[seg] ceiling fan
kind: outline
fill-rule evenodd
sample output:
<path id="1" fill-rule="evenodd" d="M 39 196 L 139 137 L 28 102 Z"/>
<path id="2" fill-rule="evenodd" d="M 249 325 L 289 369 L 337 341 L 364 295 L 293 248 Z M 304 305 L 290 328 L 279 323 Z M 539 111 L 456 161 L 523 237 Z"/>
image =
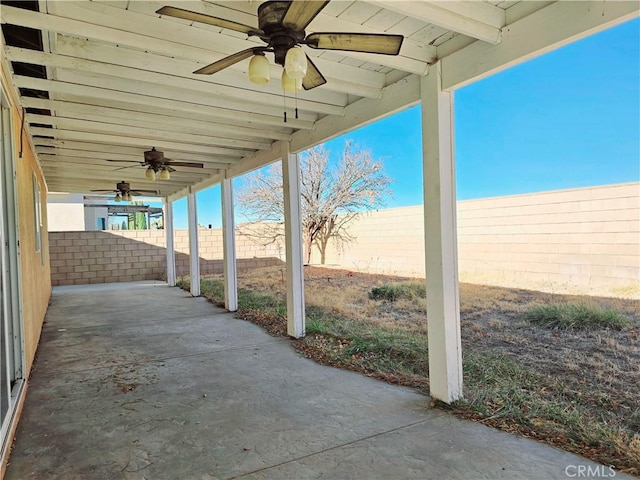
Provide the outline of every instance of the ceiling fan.
<path id="1" fill-rule="evenodd" d="M 151 181 L 155 180 L 157 175 L 162 180 L 170 180 L 170 172 L 176 171 L 174 166 L 180 167 L 199 168 L 203 168 L 204 164 L 196 162 L 189 162 L 173 161 L 164 157 L 164 153 L 155 149 L 153 146 L 152 149 L 144 152 L 144 162 L 139 162 L 127 160 L 106 160 L 110 162 L 127 163 L 136 163 L 143 167 L 147 167 L 145 174 L 146 178 Z M 116 170 L 118 170 L 131 167 L 122 167 Z"/>
<path id="2" fill-rule="evenodd" d="M 116 194 L 114 198 L 116 202 L 126 201 L 128 202 L 132 200 L 132 195 L 136 196 L 147 195 L 159 195 L 159 192 L 156 190 L 132 190 L 129 183 L 124 180 L 116 184 L 116 189 L 112 190 L 91 190 L 91 192 L 100 193 L 114 193 Z"/>
<path id="3" fill-rule="evenodd" d="M 275 63 L 284 67 L 282 86 L 285 91 L 299 91 L 302 87 L 307 90 L 326 84 L 326 80 L 308 56 L 302 50 L 301 45 L 306 45 L 314 49 L 336 50 L 393 55 L 398 55 L 404 38 L 402 35 L 357 33 L 333 33 L 329 32 L 306 34 L 305 29 L 330 0 L 320 1 L 294 0 L 292 1 L 268 1 L 261 4 L 257 10 L 259 28 L 249 26 L 213 16 L 170 6 L 161 7 L 155 13 L 207 24 L 244 33 L 250 36 L 257 36 L 267 45 L 252 47 L 229 56 L 197 70 L 193 74 L 213 74 L 250 57 L 249 76 L 252 81 L 263 84 L 269 81 L 269 64 L 265 57 L 266 52 L 274 53 Z"/>

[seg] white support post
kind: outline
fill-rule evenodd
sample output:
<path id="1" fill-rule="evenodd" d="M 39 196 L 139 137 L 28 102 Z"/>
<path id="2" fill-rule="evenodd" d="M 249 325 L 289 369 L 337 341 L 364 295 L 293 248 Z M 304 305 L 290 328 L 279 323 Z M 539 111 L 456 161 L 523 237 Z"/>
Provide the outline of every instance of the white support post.
<path id="1" fill-rule="evenodd" d="M 238 307 L 237 278 L 236 253 L 235 244 L 235 226 L 232 179 L 226 178 L 221 182 L 223 241 L 223 248 L 224 288 L 225 308 L 232 312 L 237 311 Z"/>
<path id="2" fill-rule="evenodd" d="M 290 153 L 290 145 L 287 141 L 282 144 L 282 160 L 285 230 L 286 266 L 287 288 L 287 331 L 289 336 L 296 338 L 302 338 L 305 334 L 305 312 L 303 257 L 301 225 L 300 190 L 300 172 L 298 156 Z"/>
<path id="3" fill-rule="evenodd" d="M 189 239 L 190 276 L 190 291 L 193 297 L 200 295 L 200 274 L 198 236 L 197 210 L 195 193 L 189 193 L 187 197 L 188 203 L 188 217 Z"/>
<path id="4" fill-rule="evenodd" d="M 433 398 L 449 403 L 462 397 L 463 391 L 457 255 L 456 207 L 453 117 L 453 93 L 442 90 L 441 62 L 430 68 L 428 75 L 421 78 L 425 231 L 429 364 L 430 393 Z"/>
<path id="5" fill-rule="evenodd" d="M 173 211 L 173 204 L 167 198 L 163 199 L 164 215 L 164 226 L 166 237 L 166 260 L 167 282 L 170 287 L 176 286 L 175 252 L 174 245 Z"/>

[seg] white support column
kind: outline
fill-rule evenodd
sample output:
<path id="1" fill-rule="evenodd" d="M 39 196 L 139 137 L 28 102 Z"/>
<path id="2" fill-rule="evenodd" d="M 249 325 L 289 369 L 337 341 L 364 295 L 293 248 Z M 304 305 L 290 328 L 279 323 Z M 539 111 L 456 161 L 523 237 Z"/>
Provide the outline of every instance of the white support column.
<path id="1" fill-rule="evenodd" d="M 462 368 L 457 253 L 456 203 L 454 152 L 453 93 L 441 90 L 441 65 L 439 61 L 429 69 L 429 74 L 421 78 L 425 230 L 425 241 L 430 393 L 433 398 L 449 403 L 462 397 Z"/>
<path id="2" fill-rule="evenodd" d="M 200 296 L 200 274 L 198 236 L 197 210 L 195 193 L 189 193 L 187 197 L 188 203 L 188 218 L 189 240 L 190 277 L 190 291 L 193 296 Z"/>
<path id="3" fill-rule="evenodd" d="M 225 308 L 232 312 L 237 311 L 238 307 L 237 278 L 236 253 L 235 242 L 235 226 L 232 179 L 226 178 L 222 181 L 221 187 L 222 207 L 223 246 L 224 288 Z"/>
<path id="4" fill-rule="evenodd" d="M 301 225 L 300 190 L 300 172 L 298 156 L 290 153 L 290 145 L 287 141 L 282 144 L 282 159 L 285 229 L 286 266 L 287 288 L 287 307 L 288 335 L 295 338 L 305 337 L 305 312 L 303 257 Z"/>
<path id="5" fill-rule="evenodd" d="M 164 215 L 164 226 L 166 237 L 166 260 L 167 282 L 170 287 L 176 286 L 175 252 L 174 245 L 173 211 L 173 204 L 165 198 L 163 199 Z"/>

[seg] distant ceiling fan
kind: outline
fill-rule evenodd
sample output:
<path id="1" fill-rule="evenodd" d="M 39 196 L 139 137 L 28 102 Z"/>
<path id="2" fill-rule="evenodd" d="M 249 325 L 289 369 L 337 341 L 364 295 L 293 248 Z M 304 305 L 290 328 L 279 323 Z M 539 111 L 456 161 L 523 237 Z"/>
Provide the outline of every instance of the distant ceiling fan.
<path id="1" fill-rule="evenodd" d="M 100 193 L 115 193 L 114 201 L 118 202 L 125 201 L 130 202 L 132 199 L 132 195 L 136 196 L 147 195 L 159 195 L 159 192 L 156 190 L 132 190 L 129 183 L 124 180 L 116 184 L 116 189 L 112 190 L 91 190 L 91 192 Z"/>
<path id="2" fill-rule="evenodd" d="M 404 38 L 402 35 L 357 33 L 314 33 L 306 35 L 305 29 L 330 0 L 320 1 L 292 0 L 294 1 L 266 1 L 258 7 L 258 28 L 253 27 L 209 15 L 170 6 L 161 7 L 155 13 L 207 24 L 244 33 L 250 36 L 257 36 L 267 45 L 252 47 L 229 56 L 193 72 L 197 74 L 213 74 L 247 58 L 252 57 L 249 67 L 249 77 L 254 83 L 264 84 L 269 81 L 269 64 L 264 54 L 268 52 L 274 53 L 275 63 L 283 66 L 282 86 L 284 90 L 289 92 L 300 91 L 302 86 L 306 91 L 324 84 L 326 80 L 308 56 L 302 50 L 301 45 L 306 45 L 314 49 L 338 50 L 391 55 L 398 55 Z"/>
<path id="3" fill-rule="evenodd" d="M 203 168 L 204 164 L 196 162 L 189 162 L 173 161 L 164 157 L 164 153 L 155 149 L 153 146 L 152 149 L 144 152 L 144 162 L 139 162 L 127 160 L 106 160 L 110 162 L 127 163 L 136 163 L 146 168 L 145 177 L 149 180 L 153 181 L 158 177 L 162 180 L 170 180 L 170 172 L 176 171 L 173 167 Z M 131 167 L 123 167 L 118 170 Z"/>

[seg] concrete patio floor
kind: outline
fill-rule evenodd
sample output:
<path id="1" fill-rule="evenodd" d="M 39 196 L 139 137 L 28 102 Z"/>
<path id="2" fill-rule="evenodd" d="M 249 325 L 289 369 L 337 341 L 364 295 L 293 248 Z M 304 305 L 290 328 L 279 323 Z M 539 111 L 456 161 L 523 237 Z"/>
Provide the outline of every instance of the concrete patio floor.
<path id="1" fill-rule="evenodd" d="M 609 477 L 609 469 L 563 451 L 452 416 L 441 410 L 428 408 L 428 398 L 409 389 L 393 386 L 350 372 L 321 366 L 299 355 L 284 338 L 272 338 L 261 329 L 183 291 L 159 282 L 128 283 L 55 288 L 8 470 L 7 479 L 246 479 L 412 479 L 564 479 L 577 476 L 580 464 Z M 632 478 L 618 473 L 615 478 Z"/>

